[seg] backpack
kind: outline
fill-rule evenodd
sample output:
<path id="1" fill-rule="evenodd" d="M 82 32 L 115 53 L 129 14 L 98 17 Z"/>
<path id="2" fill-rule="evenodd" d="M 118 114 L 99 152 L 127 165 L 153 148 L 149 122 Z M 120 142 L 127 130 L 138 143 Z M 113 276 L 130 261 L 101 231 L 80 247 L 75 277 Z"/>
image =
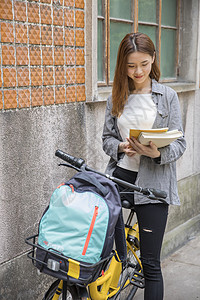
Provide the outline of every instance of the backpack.
<path id="1" fill-rule="evenodd" d="M 67 182 L 60 185 L 52 194 L 49 205 L 42 217 L 39 224 L 38 245 L 36 252 L 37 261 L 36 266 L 43 272 L 55 277 L 77 283 L 88 283 L 95 280 L 99 275 L 103 264 L 110 255 L 113 248 L 114 239 L 119 258 L 124 261 L 126 257 L 126 244 L 120 196 L 116 184 L 105 177 L 96 173 L 82 171 L 74 176 Z"/>

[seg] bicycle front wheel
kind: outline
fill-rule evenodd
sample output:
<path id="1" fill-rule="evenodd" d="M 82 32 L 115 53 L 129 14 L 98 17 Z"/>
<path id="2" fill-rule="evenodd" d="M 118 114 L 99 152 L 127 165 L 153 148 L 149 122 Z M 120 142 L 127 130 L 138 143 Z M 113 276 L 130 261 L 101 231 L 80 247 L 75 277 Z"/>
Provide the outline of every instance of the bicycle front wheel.
<path id="1" fill-rule="evenodd" d="M 61 280 L 56 280 L 50 287 L 48 291 L 46 293 L 43 299 L 43 300 L 63 300 L 63 295 L 61 286 L 60 281 Z M 78 297 L 77 291 L 75 287 L 76 286 L 67 286 L 67 291 L 66 300 L 77 300 L 82 299 Z M 53 298 L 54 296 L 54 299 Z"/>

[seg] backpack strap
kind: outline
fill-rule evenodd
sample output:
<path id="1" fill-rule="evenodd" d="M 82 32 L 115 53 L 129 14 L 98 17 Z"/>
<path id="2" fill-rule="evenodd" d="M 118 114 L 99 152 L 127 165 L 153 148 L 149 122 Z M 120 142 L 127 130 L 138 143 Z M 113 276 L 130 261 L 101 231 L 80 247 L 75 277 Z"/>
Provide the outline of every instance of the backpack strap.
<path id="1" fill-rule="evenodd" d="M 124 223 L 123 219 L 122 210 L 121 211 L 119 215 L 115 229 L 115 239 L 116 249 L 119 257 L 122 262 L 124 262 L 126 260 L 127 254 L 127 250 L 125 234 Z"/>
<path id="2" fill-rule="evenodd" d="M 95 186 L 98 190 L 99 193 L 104 197 L 106 196 L 108 192 L 106 188 L 93 176 L 92 176 L 86 172 L 83 171 L 77 174 L 76 175 L 76 180 L 78 179 L 79 180 L 90 185 L 91 185 Z M 76 181 L 74 182 L 72 183 L 75 187 L 76 188 L 80 187 L 80 184 Z"/>

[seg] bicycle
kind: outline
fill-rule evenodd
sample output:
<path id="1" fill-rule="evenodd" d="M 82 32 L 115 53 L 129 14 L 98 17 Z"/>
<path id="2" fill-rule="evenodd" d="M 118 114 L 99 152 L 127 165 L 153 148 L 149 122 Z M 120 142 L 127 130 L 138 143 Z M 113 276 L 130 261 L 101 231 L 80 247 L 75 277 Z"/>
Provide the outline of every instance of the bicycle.
<path id="1" fill-rule="evenodd" d="M 142 188 L 119 179 L 97 171 L 87 166 L 83 159 L 74 157 L 59 150 L 54 154 L 66 162 L 58 165 L 70 167 L 78 171 L 92 171 L 108 178 L 118 184 L 122 188 L 124 189 L 119 192 L 121 197 L 122 207 L 127 210 L 130 210 L 125 225 L 125 231 L 127 251 L 127 258 L 125 263 L 122 263 L 118 258 L 116 250 L 113 250 L 109 257 L 102 260 L 94 266 L 93 266 L 97 273 L 92 275 L 98 279 L 92 281 L 90 277 L 90 283 L 83 281 L 83 284 L 78 284 L 71 282 L 67 276 L 66 280 L 57 279 L 49 288 L 42 300 L 77 300 L 81 299 L 88 300 L 105 300 L 110 299 L 114 300 L 121 299 L 131 300 L 134 296 L 138 288 L 144 288 L 144 279 L 140 257 L 140 253 L 139 230 L 137 221 L 132 225 L 134 214 L 134 208 L 126 199 L 126 194 L 133 194 L 137 192 L 145 195 L 151 199 L 159 200 L 165 203 L 166 193 L 162 191 L 149 188 Z M 28 253 L 28 258 L 30 258 L 35 266 L 38 260 L 35 254 L 36 249 L 40 247 L 37 243 L 37 235 L 33 235 L 33 236 L 26 238 L 25 242 L 33 248 Z M 57 267 L 54 260 L 46 263 L 40 261 L 38 262 L 45 264 L 50 269 L 54 270 L 56 275 Z M 61 255 L 63 254 L 56 254 L 60 259 L 64 259 L 70 261 L 70 259 Z"/>

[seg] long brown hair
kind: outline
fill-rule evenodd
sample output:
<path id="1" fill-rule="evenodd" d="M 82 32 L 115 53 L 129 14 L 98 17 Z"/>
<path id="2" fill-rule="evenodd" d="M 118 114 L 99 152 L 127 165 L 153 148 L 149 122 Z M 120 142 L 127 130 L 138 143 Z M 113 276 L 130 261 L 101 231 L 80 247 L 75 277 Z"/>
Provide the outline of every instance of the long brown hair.
<path id="1" fill-rule="evenodd" d="M 135 89 L 133 80 L 127 76 L 127 61 L 128 55 L 134 52 L 140 52 L 148 54 L 153 58 L 155 56 L 154 62 L 153 62 L 150 74 L 149 73 L 150 78 L 159 81 L 160 75 L 160 71 L 157 63 L 156 56 L 155 47 L 151 39 L 145 34 L 137 32 L 138 33 L 131 33 L 126 35 L 121 42 L 118 51 L 117 60 L 113 84 L 112 95 L 112 104 L 113 102 L 112 111 L 113 116 L 119 116 L 123 112 L 124 106 L 128 98 L 129 93 Z"/>

